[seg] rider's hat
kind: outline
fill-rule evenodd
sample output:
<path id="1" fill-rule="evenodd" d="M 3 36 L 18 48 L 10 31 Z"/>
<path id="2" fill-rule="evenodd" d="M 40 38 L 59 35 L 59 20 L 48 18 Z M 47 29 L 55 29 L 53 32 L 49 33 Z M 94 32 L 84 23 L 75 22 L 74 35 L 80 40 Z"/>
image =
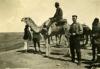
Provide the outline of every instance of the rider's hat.
<path id="1" fill-rule="evenodd" d="M 77 19 L 77 15 L 72 15 L 72 17 L 76 17 Z"/>
<path id="2" fill-rule="evenodd" d="M 55 5 L 58 6 L 59 6 L 59 2 L 55 2 Z"/>

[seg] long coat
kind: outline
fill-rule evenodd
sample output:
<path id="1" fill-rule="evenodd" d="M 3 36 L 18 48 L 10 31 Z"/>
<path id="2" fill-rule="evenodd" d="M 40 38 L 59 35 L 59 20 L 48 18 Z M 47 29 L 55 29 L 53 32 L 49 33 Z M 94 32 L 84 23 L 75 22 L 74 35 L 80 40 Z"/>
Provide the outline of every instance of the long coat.
<path id="1" fill-rule="evenodd" d="M 31 40 L 32 38 L 31 34 L 29 30 L 29 28 L 25 28 L 24 30 L 24 34 L 23 39 L 26 40 Z"/>
<path id="2" fill-rule="evenodd" d="M 55 21 L 58 21 L 62 19 L 63 17 L 63 12 L 61 8 L 57 8 L 56 11 L 56 12 L 53 18 L 54 18 Z"/>
<path id="3" fill-rule="evenodd" d="M 40 33 L 33 32 L 33 40 L 36 39 L 37 39 L 39 42 L 41 38 L 42 38 L 40 34 Z"/>
<path id="4" fill-rule="evenodd" d="M 96 26 L 92 26 L 92 30 L 93 42 L 95 44 L 100 44 L 100 24 L 99 22 Z"/>

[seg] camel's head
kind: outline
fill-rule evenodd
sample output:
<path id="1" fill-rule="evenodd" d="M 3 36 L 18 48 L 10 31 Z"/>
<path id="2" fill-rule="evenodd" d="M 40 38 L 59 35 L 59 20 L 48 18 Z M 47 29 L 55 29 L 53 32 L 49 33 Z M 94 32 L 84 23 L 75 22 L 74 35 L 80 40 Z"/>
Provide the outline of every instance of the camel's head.
<path id="1" fill-rule="evenodd" d="M 29 17 L 25 17 L 21 19 L 21 22 L 26 22 L 32 19 Z"/>

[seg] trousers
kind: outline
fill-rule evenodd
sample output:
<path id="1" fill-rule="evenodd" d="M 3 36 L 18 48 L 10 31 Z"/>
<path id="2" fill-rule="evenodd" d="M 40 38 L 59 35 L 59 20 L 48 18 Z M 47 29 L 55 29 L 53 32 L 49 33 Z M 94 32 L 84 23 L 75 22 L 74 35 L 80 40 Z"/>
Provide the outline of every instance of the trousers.
<path id="1" fill-rule="evenodd" d="M 72 60 L 75 60 L 75 52 L 77 55 L 77 59 L 79 63 L 81 60 L 81 51 L 80 40 L 76 37 L 71 37 L 70 42 L 70 46 L 71 56 Z"/>

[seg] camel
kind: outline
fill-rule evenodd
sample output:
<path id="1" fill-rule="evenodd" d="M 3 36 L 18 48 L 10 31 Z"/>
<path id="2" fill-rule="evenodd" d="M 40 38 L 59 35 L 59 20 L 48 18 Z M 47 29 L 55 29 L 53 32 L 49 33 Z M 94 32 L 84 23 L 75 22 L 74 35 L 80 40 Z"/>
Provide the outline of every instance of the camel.
<path id="1" fill-rule="evenodd" d="M 91 33 L 92 29 L 91 31 L 90 27 L 86 26 L 88 25 L 82 24 L 83 28 L 83 32 L 82 36 L 83 40 L 83 46 L 87 45 L 90 38 L 91 41 Z"/>
<path id="2" fill-rule="evenodd" d="M 21 19 L 21 21 L 27 23 L 25 24 L 29 25 L 29 27 L 34 31 L 32 32 L 41 33 L 43 36 L 44 41 L 45 40 L 46 54 L 46 56 L 49 56 L 50 54 L 50 50 L 49 41 L 49 37 L 56 35 L 60 35 L 64 34 L 69 33 L 68 30 L 70 26 L 69 26 L 67 22 L 66 22 L 64 26 L 56 26 L 55 23 L 51 23 L 51 20 L 50 19 L 44 22 L 41 26 L 37 26 L 33 20 L 29 17 L 25 17 Z M 44 28 L 44 25 L 46 25 L 46 28 Z M 65 33 L 65 31 L 66 31 L 66 32 Z"/>

